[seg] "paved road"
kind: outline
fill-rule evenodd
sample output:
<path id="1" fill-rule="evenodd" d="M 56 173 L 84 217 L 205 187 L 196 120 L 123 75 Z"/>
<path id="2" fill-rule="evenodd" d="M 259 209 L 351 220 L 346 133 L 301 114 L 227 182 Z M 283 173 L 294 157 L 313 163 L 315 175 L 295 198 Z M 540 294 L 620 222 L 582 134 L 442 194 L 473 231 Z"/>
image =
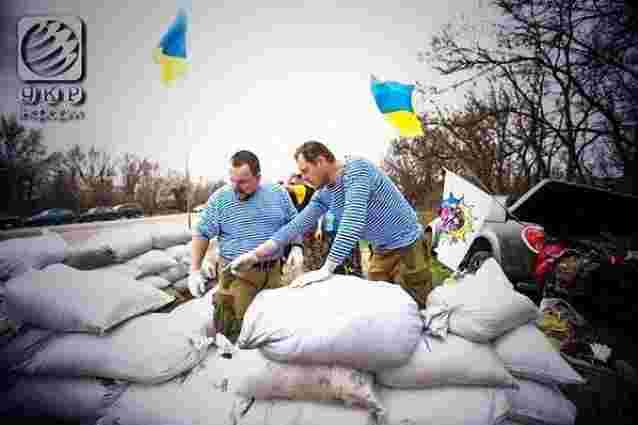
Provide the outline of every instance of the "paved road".
<path id="1" fill-rule="evenodd" d="M 187 214 L 175 214 L 140 218 L 138 219 L 125 219 L 110 221 L 71 224 L 65 225 L 28 228 L 22 228 L 4 232 L 0 232 L 0 240 L 16 237 L 23 237 L 36 236 L 48 231 L 60 234 L 65 240 L 71 244 L 76 244 L 86 240 L 100 233 L 116 227 L 129 226 L 136 224 L 169 223 L 183 223 L 186 228 L 188 225 L 188 218 Z M 193 225 L 196 221 L 197 214 L 191 215 L 191 222 Z"/>

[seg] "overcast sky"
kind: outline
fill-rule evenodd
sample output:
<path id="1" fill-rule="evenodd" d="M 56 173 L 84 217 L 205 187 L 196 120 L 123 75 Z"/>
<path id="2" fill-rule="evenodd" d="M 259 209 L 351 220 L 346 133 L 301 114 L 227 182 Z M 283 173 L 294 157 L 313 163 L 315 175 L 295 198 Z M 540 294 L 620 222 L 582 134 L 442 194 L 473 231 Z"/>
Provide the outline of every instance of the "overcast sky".
<path id="1" fill-rule="evenodd" d="M 250 149 L 259 155 L 266 180 L 278 179 L 295 170 L 291 152 L 301 143 L 312 138 L 324 142 L 340 156 L 356 153 L 379 163 L 396 131 L 385 122 L 375 105 L 369 87 L 370 75 L 404 82 L 445 83 L 426 65 L 417 60 L 418 52 L 441 26 L 463 15 L 477 22 L 490 19 L 485 0 L 413 1 L 379 2 L 366 1 L 338 2 L 329 0 L 261 2 L 192 0 L 189 52 L 192 70 L 177 87 L 168 89 L 160 85 L 159 68 L 152 60 L 152 51 L 173 19 L 180 0 L 147 2 L 126 0 L 95 1 L 81 0 L 2 0 L 1 13 L 0 112 L 17 111 L 17 90 L 23 84 L 16 75 L 17 40 L 16 21 L 24 15 L 77 15 L 84 21 L 86 33 L 86 72 L 82 85 L 87 95 L 84 121 L 59 123 L 49 122 L 43 126 L 48 151 L 63 150 L 75 143 L 94 145 L 115 155 L 128 152 L 158 160 L 164 168 L 183 169 L 190 151 L 192 175 L 226 177 L 229 155 L 240 149 Z"/>

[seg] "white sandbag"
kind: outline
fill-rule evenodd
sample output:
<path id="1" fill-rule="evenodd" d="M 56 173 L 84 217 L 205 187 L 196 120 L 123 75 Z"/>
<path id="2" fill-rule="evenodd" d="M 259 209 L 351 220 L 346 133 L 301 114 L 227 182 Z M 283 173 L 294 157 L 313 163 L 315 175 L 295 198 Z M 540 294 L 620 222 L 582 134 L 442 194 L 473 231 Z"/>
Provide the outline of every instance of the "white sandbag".
<path id="1" fill-rule="evenodd" d="M 197 334 L 206 335 L 209 331 L 212 335 L 214 308 L 212 304 L 212 293 L 210 291 L 200 298 L 195 298 L 185 302 L 175 307 L 169 314 L 171 322 L 176 326 L 188 334 L 193 335 Z"/>
<path id="2" fill-rule="evenodd" d="M 0 346 L 0 375 L 6 376 L 17 367 L 32 358 L 36 353 L 44 348 L 47 344 L 58 332 L 27 326 L 23 326 L 14 337 L 10 339 L 4 344 Z"/>
<path id="3" fill-rule="evenodd" d="M 420 338 L 424 327 L 416 302 L 397 285 L 384 282 L 373 282 L 350 276 L 335 275 L 328 280 L 301 288 L 283 288 L 264 290 L 257 295 L 246 312 L 238 342 L 240 348 L 260 348 L 265 355 L 272 360 L 304 364 L 336 364 L 361 370 L 372 371 L 399 366 L 409 359 Z"/>
<path id="4" fill-rule="evenodd" d="M 557 425 L 574 425 L 577 414 L 577 409 L 575 405 L 563 395 L 561 391 L 554 385 L 546 385 L 528 380 L 520 380 L 520 387 L 518 391 L 507 391 L 507 395 L 511 408 L 508 416 L 515 421 L 525 424 L 536 425 L 540 424 Z"/>
<path id="5" fill-rule="evenodd" d="M 218 357 L 214 350 L 209 350 L 206 359 L 185 375 L 178 376 L 167 382 L 155 385 L 131 384 L 126 392 L 121 395 L 118 400 L 105 410 L 103 417 L 95 425 L 140 425 L 159 424 L 218 425 L 233 424 L 232 419 L 233 407 L 237 397 L 226 388 L 217 386 L 216 376 L 218 372 L 214 364 Z"/>
<path id="6" fill-rule="evenodd" d="M 188 277 L 184 277 L 184 278 L 178 280 L 171 285 L 174 288 L 178 290 L 184 290 L 188 289 Z"/>
<path id="7" fill-rule="evenodd" d="M 139 224 L 135 225 L 115 228 L 111 228 L 86 241 L 83 245 L 96 248 L 103 248 L 109 250 L 112 254 L 115 262 L 124 262 L 132 258 L 143 254 L 149 251 L 153 248 L 152 239 L 153 226 L 146 224 Z"/>
<path id="8" fill-rule="evenodd" d="M 424 388 L 449 385 L 474 385 L 504 387 L 517 387 L 516 381 L 505 368 L 502 361 L 496 354 L 490 345 L 475 343 L 450 333 L 445 339 L 435 338 L 426 336 L 420 341 L 408 362 L 398 368 L 386 369 L 377 372 L 377 382 L 389 387 L 400 388 Z"/>
<path id="9" fill-rule="evenodd" d="M 426 317 L 428 309 L 442 309 L 449 312 L 449 331 L 474 342 L 486 343 L 502 335 L 509 330 L 539 318 L 539 311 L 536 305 L 527 297 L 512 289 L 510 285 L 505 285 L 508 281 L 499 265 L 495 262 L 487 262 L 487 268 L 482 267 L 476 275 L 465 278 L 453 285 L 444 285 L 435 288 L 428 296 L 426 311 Z"/>
<path id="10" fill-rule="evenodd" d="M 140 283 L 144 283 L 158 289 L 162 289 L 167 287 L 171 285 L 171 282 L 162 277 L 154 275 L 150 275 L 152 276 L 147 276 L 140 279 L 139 280 Z"/>
<path id="11" fill-rule="evenodd" d="M 510 391 L 505 389 L 485 387 L 457 386 L 448 386 L 426 389 L 393 389 L 382 387 L 379 391 L 381 400 L 387 410 L 387 425 L 496 425 L 505 419 L 509 409 L 509 405 L 505 391 Z"/>
<path id="12" fill-rule="evenodd" d="M 126 389 L 128 384 L 122 381 L 102 380 L 94 378 L 19 377 L 6 391 L 0 392 L 0 415 L 33 416 L 46 416 L 68 421 L 92 423 L 102 415 L 102 411 L 116 401 Z"/>
<path id="13" fill-rule="evenodd" d="M 246 409 L 242 409 L 243 405 L 235 409 L 234 420 L 235 425 L 370 425 L 374 423 L 369 413 L 363 409 L 347 407 L 336 403 L 320 403 L 308 401 L 290 400 L 275 400 L 271 401 L 261 400 L 256 400 Z"/>
<path id="14" fill-rule="evenodd" d="M 189 248 L 190 250 L 190 245 L 186 244 L 179 244 L 181 245 L 176 245 L 165 249 L 165 251 L 168 255 L 176 260 L 176 261 L 181 262 L 183 257 L 190 255 Z"/>
<path id="15" fill-rule="evenodd" d="M 167 314 L 155 313 L 134 318 L 119 326 L 103 336 L 80 333 L 60 333 L 46 342 L 46 346 L 38 351 L 29 359 L 13 368 L 13 372 L 28 375 L 43 375 L 110 378 L 148 384 L 155 384 L 167 381 L 179 374 L 189 370 L 202 361 L 206 353 L 206 349 L 195 346 L 187 329 L 180 329 Z"/>
<path id="16" fill-rule="evenodd" d="M 158 276 L 170 282 L 170 283 L 174 283 L 188 276 L 189 271 L 187 266 L 183 263 L 179 263 L 169 268 L 158 273 Z"/>
<path id="17" fill-rule="evenodd" d="M 135 257 L 124 263 L 140 271 L 139 274 L 138 279 L 145 276 L 157 274 L 178 265 L 177 261 L 169 256 L 166 252 L 157 249 L 153 249 L 143 254 Z"/>
<path id="18" fill-rule="evenodd" d="M 102 334 L 114 326 L 134 316 L 158 309 L 174 301 L 174 297 L 148 285 L 144 285 L 121 274 L 102 270 L 79 271 L 63 264 L 53 264 L 40 271 L 33 271 L 8 281 L 6 285 L 7 310 L 11 319 L 19 323 L 29 323 L 37 327 L 65 332 L 84 332 Z"/>
<path id="19" fill-rule="evenodd" d="M 42 236 L 23 238 L 16 238 L 10 239 L 0 242 L 0 281 L 4 281 L 27 272 L 30 268 L 41 269 L 48 265 L 63 262 L 68 254 L 69 250 L 69 245 L 58 233 L 50 232 Z"/>
<path id="20" fill-rule="evenodd" d="M 220 374 L 219 382 L 227 382 L 229 390 L 240 396 L 265 400 L 275 399 L 302 400 L 322 402 L 339 401 L 348 406 L 367 409 L 376 416 L 383 417 L 383 409 L 375 392 L 373 376 L 369 373 L 335 365 L 303 365 L 277 362 L 268 360 L 257 350 L 239 350 L 229 359 L 220 357 L 216 364 Z"/>
<path id="21" fill-rule="evenodd" d="M 549 384 L 582 384 L 586 381 L 567 363 L 542 332 L 533 322 L 512 330 L 494 341 L 494 349 L 503 362 L 506 368 L 515 376 Z"/>
<path id="22" fill-rule="evenodd" d="M 178 223 L 173 223 L 169 224 L 163 223 L 164 224 L 154 226 L 152 233 L 152 245 L 153 249 L 166 249 L 170 247 L 187 243 L 192 239 L 192 232 L 188 227 L 187 223 L 180 224 Z"/>

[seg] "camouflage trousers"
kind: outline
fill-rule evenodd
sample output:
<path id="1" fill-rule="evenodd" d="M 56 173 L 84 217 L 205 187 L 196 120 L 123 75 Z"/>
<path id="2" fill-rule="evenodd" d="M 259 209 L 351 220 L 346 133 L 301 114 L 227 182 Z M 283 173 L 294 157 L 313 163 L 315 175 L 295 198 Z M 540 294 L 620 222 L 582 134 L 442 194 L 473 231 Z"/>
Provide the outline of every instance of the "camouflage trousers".
<path id="1" fill-rule="evenodd" d="M 412 244 L 406 247 L 380 252 L 374 251 L 368 267 L 368 279 L 372 281 L 384 281 L 399 284 L 418 304 L 421 309 L 425 307 L 427 297 L 432 289 L 431 258 L 431 249 L 427 240 L 420 238 Z"/>
<path id="2" fill-rule="evenodd" d="M 231 342 L 235 343 L 241 330 L 244 314 L 255 297 L 262 290 L 277 288 L 281 287 L 281 262 L 277 261 L 269 270 L 262 270 L 256 269 L 234 275 L 229 271 L 222 272 L 219 278 L 219 288 L 213 296 L 214 313 L 213 324 L 215 331 L 224 334 Z M 224 267 L 222 262 L 220 269 Z"/>

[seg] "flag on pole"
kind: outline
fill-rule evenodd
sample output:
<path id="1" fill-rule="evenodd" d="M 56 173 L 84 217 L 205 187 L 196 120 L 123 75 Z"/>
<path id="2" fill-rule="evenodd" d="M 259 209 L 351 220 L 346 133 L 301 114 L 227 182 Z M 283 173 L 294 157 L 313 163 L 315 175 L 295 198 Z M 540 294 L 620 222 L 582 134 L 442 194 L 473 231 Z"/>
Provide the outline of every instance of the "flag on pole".
<path id="1" fill-rule="evenodd" d="M 424 135 L 421 123 L 414 111 L 413 104 L 413 94 L 415 86 L 392 81 L 380 81 L 371 75 L 371 90 L 378 108 L 390 124 L 399 130 L 399 134 L 403 137 L 415 137 Z"/>
<path id="2" fill-rule="evenodd" d="M 166 86 L 172 86 L 177 80 L 185 75 L 188 69 L 187 43 L 188 15 L 186 7 L 180 7 L 176 16 L 173 22 L 161 38 L 159 44 L 155 49 L 153 55 L 155 63 L 160 64 L 160 76 L 162 83 Z"/>

